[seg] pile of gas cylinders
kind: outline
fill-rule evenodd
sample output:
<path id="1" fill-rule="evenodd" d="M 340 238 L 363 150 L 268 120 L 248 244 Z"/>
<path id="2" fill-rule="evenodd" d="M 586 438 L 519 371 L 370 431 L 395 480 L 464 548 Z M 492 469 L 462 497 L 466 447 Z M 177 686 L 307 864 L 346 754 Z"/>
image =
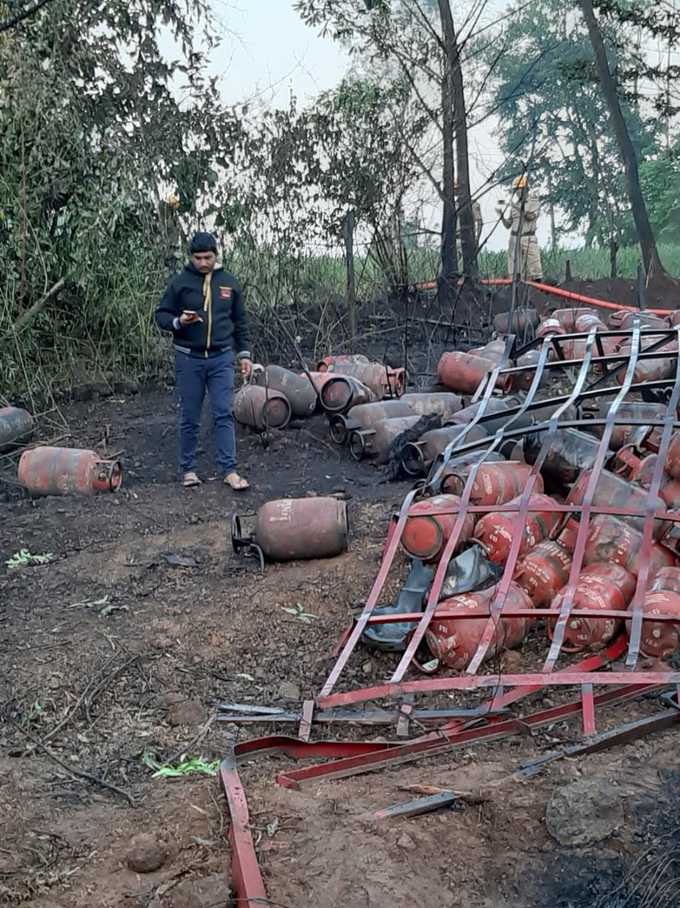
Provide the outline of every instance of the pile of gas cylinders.
<path id="1" fill-rule="evenodd" d="M 260 431 L 285 428 L 292 419 L 303 420 L 323 411 L 332 415 L 345 413 L 353 406 L 402 396 L 405 384 L 405 373 L 403 368 L 391 368 L 376 362 L 371 362 L 361 354 L 327 356 L 318 363 L 315 370 L 298 373 L 277 365 L 254 366 L 252 380 L 237 392 L 234 399 L 234 416 L 240 423 Z"/>
<path id="2" fill-rule="evenodd" d="M 100 491 L 117 492 L 121 485 L 123 476 L 121 464 L 116 460 L 104 459 L 91 450 L 45 446 L 37 446 L 23 451 L 19 460 L 17 474 L 18 482 L 33 495 L 66 495 L 75 494 L 90 495 Z M 0 452 L 22 449 L 30 440 L 35 426 L 33 417 L 27 410 L 17 407 L 0 407 Z"/>
<path id="3" fill-rule="evenodd" d="M 447 583 L 426 634 L 427 647 L 441 664 L 463 671 L 474 655 L 488 623 L 489 610 L 519 528 L 517 512 L 531 474 L 534 481 L 504 608 L 525 613 L 523 617 L 499 618 L 486 658 L 520 645 L 538 620 L 526 615 L 526 611 L 539 608 L 559 612 L 564 599 L 579 528 L 580 513 L 549 510 L 555 504 L 583 505 L 587 492 L 591 505 L 637 512 L 634 516 L 591 515 L 588 525 L 585 552 L 571 608 L 580 612 L 568 618 L 562 648 L 564 652 L 599 651 L 630 624 L 623 618 L 597 616 L 598 611 L 626 611 L 631 604 L 642 567 L 647 569 L 640 650 L 643 656 L 667 661 L 680 650 L 680 572 L 676 523 L 655 517 L 651 548 L 643 564 L 641 554 L 645 516 L 653 504 L 653 513 L 680 510 L 680 433 L 673 435 L 665 463 L 659 496 L 650 504 L 647 493 L 659 454 L 644 452 L 657 450 L 658 430 L 649 428 L 642 449 L 629 447 L 631 437 L 639 438 L 640 426 L 617 425 L 612 435 L 604 467 L 598 473 L 592 498 L 589 488 L 600 440 L 593 434 L 570 428 L 558 429 L 538 472 L 533 469 L 543 442 L 539 434 L 528 432 L 510 460 L 487 460 L 477 465 L 469 499 L 469 506 L 512 506 L 516 509 L 471 513 L 467 510 L 449 568 L 456 574 L 457 563 L 475 547 L 488 568 L 480 586 L 446 593 Z M 400 542 L 405 553 L 422 565 L 436 566 L 459 518 L 460 497 L 473 465 L 453 462 L 444 468 L 436 495 L 418 501 L 410 507 Z M 659 419 L 661 405 L 634 401 L 622 403 L 616 418 Z M 438 614 L 455 609 L 481 615 L 477 618 L 438 618 Z M 546 635 L 551 639 L 556 620 L 548 616 L 543 622 Z M 677 615 L 678 622 L 653 620 L 655 615 Z"/>

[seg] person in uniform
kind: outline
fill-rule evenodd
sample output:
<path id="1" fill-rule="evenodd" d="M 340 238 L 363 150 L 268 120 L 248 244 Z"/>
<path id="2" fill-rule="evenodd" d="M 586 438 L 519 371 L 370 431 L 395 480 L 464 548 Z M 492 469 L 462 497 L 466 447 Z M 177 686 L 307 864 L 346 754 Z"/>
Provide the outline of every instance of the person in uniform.
<path id="1" fill-rule="evenodd" d="M 513 192 L 508 202 L 501 201 L 496 211 L 504 227 L 510 231 L 508 247 L 508 275 L 513 278 L 516 274 L 525 280 L 542 280 L 543 276 L 540 252 L 536 236 L 537 222 L 540 211 L 539 201 L 529 188 L 527 175 L 522 175 L 513 180 Z"/>

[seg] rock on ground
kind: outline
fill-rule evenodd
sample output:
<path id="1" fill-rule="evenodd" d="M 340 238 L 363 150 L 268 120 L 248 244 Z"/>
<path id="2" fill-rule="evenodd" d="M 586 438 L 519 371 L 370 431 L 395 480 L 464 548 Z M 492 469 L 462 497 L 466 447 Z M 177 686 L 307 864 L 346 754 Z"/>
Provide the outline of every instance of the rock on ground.
<path id="1" fill-rule="evenodd" d="M 171 726 L 192 725 L 199 725 L 206 721 L 207 717 L 207 712 L 202 703 L 196 700 L 187 699 L 181 702 L 172 704 L 168 709 L 167 716 L 167 720 Z"/>
<path id="2" fill-rule="evenodd" d="M 159 869 L 164 863 L 166 856 L 166 850 L 163 844 L 152 834 L 142 833 L 133 837 L 127 853 L 126 862 L 130 870 L 139 873 L 150 873 Z"/>
<path id="3" fill-rule="evenodd" d="M 582 779 L 576 782 L 558 788 L 551 797 L 546 808 L 545 822 L 549 833 L 562 845 L 573 846 L 589 845 L 606 839 L 624 825 L 624 812 L 622 800 L 618 791 L 607 779 L 596 777 Z"/>

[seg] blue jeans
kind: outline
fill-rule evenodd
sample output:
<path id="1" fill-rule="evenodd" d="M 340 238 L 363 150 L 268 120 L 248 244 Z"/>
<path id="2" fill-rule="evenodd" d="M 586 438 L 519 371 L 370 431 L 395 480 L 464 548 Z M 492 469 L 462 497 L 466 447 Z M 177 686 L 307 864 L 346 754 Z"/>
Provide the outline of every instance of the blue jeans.
<path id="1" fill-rule="evenodd" d="M 217 464 L 225 475 L 233 471 L 236 463 L 236 453 L 234 423 L 232 408 L 234 387 L 234 370 L 235 358 L 233 352 L 229 351 L 207 358 L 190 356 L 175 350 L 176 388 L 180 407 L 179 430 L 179 471 L 183 473 L 196 470 L 196 454 L 201 414 L 206 390 L 210 400 L 214 426 L 213 433 Z"/>

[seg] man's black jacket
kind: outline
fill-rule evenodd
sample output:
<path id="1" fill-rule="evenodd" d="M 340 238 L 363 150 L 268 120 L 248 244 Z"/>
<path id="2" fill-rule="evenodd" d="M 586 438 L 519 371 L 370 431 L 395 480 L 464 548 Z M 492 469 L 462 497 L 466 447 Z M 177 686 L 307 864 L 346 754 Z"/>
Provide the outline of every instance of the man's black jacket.
<path id="1" fill-rule="evenodd" d="M 230 349 L 243 358 L 250 358 L 248 329 L 241 287 L 234 276 L 220 267 L 205 276 L 190 263 L 171 280 L 156 311 L 156 322 L 160 329 L 173 332 L 175 346 L 186 350 L 194 355 L 205 356 Z M 179 318 L 184 310 L 196 311 L 204 321 L 185 326 L 179 325 Z"/>

